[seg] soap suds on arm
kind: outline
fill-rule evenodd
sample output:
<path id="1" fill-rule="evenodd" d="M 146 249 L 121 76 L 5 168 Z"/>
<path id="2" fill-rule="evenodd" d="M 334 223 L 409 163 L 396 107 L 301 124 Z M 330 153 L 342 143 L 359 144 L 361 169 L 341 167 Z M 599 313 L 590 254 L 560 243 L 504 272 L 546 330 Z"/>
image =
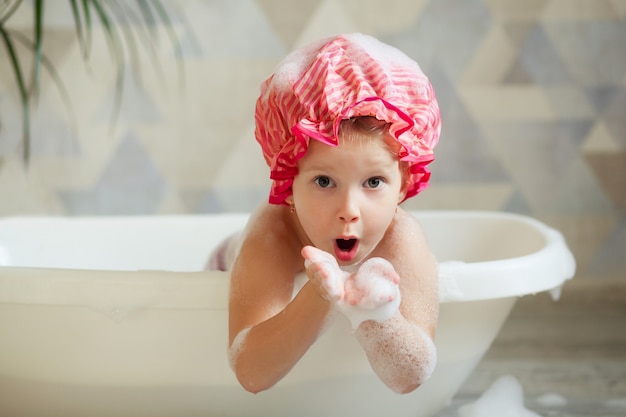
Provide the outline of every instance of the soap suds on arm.
<path id="1" fill-rule="evenodd" d="M 430 378 L 435 368 L 437 360 L 437 352 L 434 342 L 428 333 L 416 325 L 403 318 L 400 314 L 396 314 L 394 317 L 382 323 L 371 321 L 363 323 L 357 330 L 355 336 L 366 352 L 370 364 L 381 380 L 392 390 L 399 393 L 411 392 Z"/>

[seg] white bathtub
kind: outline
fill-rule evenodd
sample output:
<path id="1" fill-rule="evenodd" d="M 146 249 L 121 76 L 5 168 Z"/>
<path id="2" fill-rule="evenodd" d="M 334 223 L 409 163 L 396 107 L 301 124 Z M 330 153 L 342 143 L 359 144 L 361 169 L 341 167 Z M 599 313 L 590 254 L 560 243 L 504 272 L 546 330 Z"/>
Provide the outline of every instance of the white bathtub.
<path id="1" fill-rule="evenodd" d="M 186 216 L 64 218 L 8 218 L 0 221 L 0 309 L 0 416 L 90 417 L 197 416 L 207 417 L 404 416 L 432 416 L 450 400 L 487 350 L 519 296 L 558 288 L 574 274 L 574 261 L 560 233 L 532 219 L 498 212 L 417 212 L 435 253 L 441 262 L 442 302 L 436 343 L 439 355 L 438 367 L 430 381 L 409 395 L 392 394 L 374 375 L 363 352 L 351 334 L 347 321 L 339 320 L 324 334 L 284 380 L 268 391 L 253 396 L 238 385 L 226 358 L 228 274 L 217 272 L 200 272 L 211 249 L 226 235 L 244 226 L 246 214 Z"/>

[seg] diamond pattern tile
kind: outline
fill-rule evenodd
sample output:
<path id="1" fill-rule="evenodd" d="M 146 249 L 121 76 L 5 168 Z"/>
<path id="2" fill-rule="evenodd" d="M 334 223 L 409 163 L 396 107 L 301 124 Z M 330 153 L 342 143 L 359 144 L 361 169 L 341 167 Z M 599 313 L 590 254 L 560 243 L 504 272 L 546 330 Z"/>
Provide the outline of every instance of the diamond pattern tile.
<path id="1" fill-rule="evenodd" d="M 48 75 L 43 77 L 41 99 L 33 112 L 34 156 L 28 169 L 19 163 L 20 105 L 4 49 L 0 47 L 0 215 L 47 213 L 73 215 L 104 214 L 212 213 L 226 211 L 248 211 L 267 197 L 267 170 L 253 136 L 253 110 L 260 83 L 291 49 L 323 36 L 340 32 L 363 31 L 379 37 L 415 58 L 432 80 L 438 94 L 444 123 L 430 189 L 405 204 L 414 209 L 478 209 L 514 211 L 544 219 L 564 232 L 580 263 L 579 276 L 626 276 L 626 259 L 623 255 L 626 163 L 626 1 L 620 0 L 378 0 L 173 0 L 166 2 L 180 47 L 176 49 L 163 28 L 155 27 L 160 37 L 154 47 L 160 64 L 161 78 L 145 50 L 139 53 L 140 67 L 128 65 L 118 123 L 112 131 L 109 123 L 115 92 L 115 70 L 103 36 L 96 34 L 90 59 L 86 63 L 79 52 L 68 7 L 51 6 L 45 50 L 58 72 L 73 103 L 79 128 L 73 134 L 70 120 Z M 12 21 L 13 29 L 31 35 L 32 3 L 23 2 Z M 183 91 L 178 91 L 179 69 L 184 68 Z M 18 51 L 28 62 L 28 50 Z"/>
<path id="2" fill-rule="evenodd" d="M 164 192 L 165 184 L 162 177 L 137 140 L 131 131 L 123 140 L 102 175 L 91 189 L 59 192 L 69 214 L 109 215 L 150 214 L 155 212 Z"/>

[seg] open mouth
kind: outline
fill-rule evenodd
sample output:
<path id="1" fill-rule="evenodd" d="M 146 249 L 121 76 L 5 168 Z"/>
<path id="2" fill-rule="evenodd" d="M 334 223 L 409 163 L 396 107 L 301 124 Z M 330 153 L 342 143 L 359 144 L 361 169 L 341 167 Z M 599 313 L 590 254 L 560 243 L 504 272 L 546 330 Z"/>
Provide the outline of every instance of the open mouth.
<path id="1" fill-rule="evenodd" d="M 337 245 L 340 251 L 345 252 L 350 252 L 355 246 L 357 241 L 354 237 L 349 239 L 336 239 Z"/>
<path id="2" fill-rule="evenodd" d="M 348 238 L 346 239 L 340 238 L 335 240 L 335 255 L 338 260 L 347 262 L 352 260 L 356 255 L 358 247 L 358 239 L 354 238 Z"/>

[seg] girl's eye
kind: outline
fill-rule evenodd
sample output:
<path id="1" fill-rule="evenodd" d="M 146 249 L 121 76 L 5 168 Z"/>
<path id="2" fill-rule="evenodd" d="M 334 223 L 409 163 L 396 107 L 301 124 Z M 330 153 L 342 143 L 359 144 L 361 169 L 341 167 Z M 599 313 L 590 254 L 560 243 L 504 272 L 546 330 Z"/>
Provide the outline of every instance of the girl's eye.
<path id="1" fill-rule="evenodd" d="M 378 177 L 371 177 L 373 178 L 369 178 L 366 182 L 366 187 L 369 188 L 378 188 L 382 186 L 384 182 L 384 181 L 382 178 Z"/>
<path id="2" fill-rule="evenodd" d="M 322 188 L 327 188 L 332 186 L 333 184 L 332 180 L 328 177 L 326 176 L 317 176 L 314 181 L 317 185 Z"/>

